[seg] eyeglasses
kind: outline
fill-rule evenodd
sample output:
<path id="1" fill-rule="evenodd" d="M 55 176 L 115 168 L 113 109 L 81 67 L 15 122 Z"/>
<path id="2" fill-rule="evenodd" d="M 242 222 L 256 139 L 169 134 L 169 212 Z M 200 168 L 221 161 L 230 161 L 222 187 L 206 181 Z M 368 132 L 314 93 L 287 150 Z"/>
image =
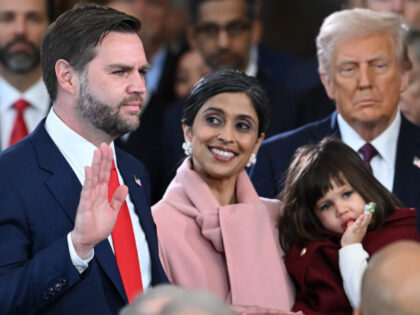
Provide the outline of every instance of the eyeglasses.
<path id="1" fill-rule="evenodd" d="M 221 26 L 214 23 L 206 23 L 196 26 L 195 29 L 198 34 L 209 39 L 213 39 L 218 37 L 219 33 L 223 30 L 225 30 L 229 37 L 236 37 L 242 35 L 244 31 L 248 30 L 251 26 L 249 22 L 237 21 L 232 21 L 225 26 Z"/>

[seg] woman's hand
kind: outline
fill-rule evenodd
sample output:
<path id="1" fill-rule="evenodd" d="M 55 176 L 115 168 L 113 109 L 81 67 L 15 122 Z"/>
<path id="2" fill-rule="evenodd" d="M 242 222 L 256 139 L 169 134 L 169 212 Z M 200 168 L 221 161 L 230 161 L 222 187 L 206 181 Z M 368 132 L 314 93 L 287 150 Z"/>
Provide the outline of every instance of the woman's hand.
<path id="1" fill-rule="evenodd" d="M 364 213 L 359 216 L 356 221 L 352 222 L 349 222 L 349 223 L 346 230 L 343 234 L 341 240 L 341 247 L 343 247 L 351 244 L 360 243 L 363 239 L 367 231 L 367 229 L 372 218 L 372 214 L 370 213 L 366 214 Z"/>

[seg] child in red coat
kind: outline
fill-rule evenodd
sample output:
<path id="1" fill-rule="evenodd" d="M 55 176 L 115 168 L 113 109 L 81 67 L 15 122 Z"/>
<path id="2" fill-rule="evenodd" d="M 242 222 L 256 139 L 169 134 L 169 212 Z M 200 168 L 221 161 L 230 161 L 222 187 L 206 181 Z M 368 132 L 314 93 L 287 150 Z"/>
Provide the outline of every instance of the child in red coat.
<path id="1" fill-rule="evenodd" d="M 286 253 L 285 261 L 287 269 L 295 281 L 297 293 L 293 311 L 303 311 L 306 315 L 317 314 L 352 314 L 352 306 L 357 308 L 360 300 L 360 283 L 370 255 L 389 243 L 403 239 L 420 240 L 416 227 L 416 213 L 411 209 L 403 209 L 401 203 L 396 197 L 377 181 L 364 164 L 356 152 L 339 140 L 327 138 L 317 145 L 307 145 L 298 149 L 289 168 L 282 197 L 283 201 L 282 212 L 279 222 L 280 241 Z M 374 212 L 365 209 L 365 204 L 373 201 L 376 205 Z"/>

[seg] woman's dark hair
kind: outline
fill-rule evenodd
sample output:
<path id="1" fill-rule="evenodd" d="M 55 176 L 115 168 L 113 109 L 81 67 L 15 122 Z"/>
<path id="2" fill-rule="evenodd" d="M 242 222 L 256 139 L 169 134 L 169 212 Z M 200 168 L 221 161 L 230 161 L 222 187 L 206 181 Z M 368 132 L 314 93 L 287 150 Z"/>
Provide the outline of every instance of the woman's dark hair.
<path id="1" fill-rule="evenodd" d="M 202 106 L 213 96 L 223 93 L 243 93 L 248 96 L 257 114 L 259 126 L 258 127 L 258 136 L 266 131 L 269 126 L 271 106 L 267 94 L 256 78 L 253 78 L 238 70 L 222 70 L 210 74 L 204 77 L 198 82 L 194 86 L 187 97 L 184 105 L 182 123 L 190 127 L 193 125 L 195 117 Z"/>
<path id="2" fill-rule="evenodd" d="M 96 55 L 96 47 L 107 34 L 113 31 L 123 33 L 133 33 L 137 34 L 141 26 L 140 21 L 133 17 L 110 8 L 92 4 L 86 4 L 75 5 L 77 6 L 59 16 L 55 22 L 50 25 L 43 37 L 41 48 L 41 58 L 43 75 L 43 79 L 50 97 L 52 101 L 55 101 L 57 94 L 57 78 L 55 72 L 55 64 L 60 59 L 66 60 L 77 72 L 82 73 L 85 67 Z"/>
<path id="3" fill-rule="evenodd" d="M 288 251 L 293 243 L 303 248 L 309 241 L 326 239 L 320 232 L 324 229 L 315 212 L 316 203 L 332 188 L 332 181 L 340 185 L 347 183 L 360 194 L 366 203 L 373 201 L 377 203 L 370 229 L 378 229 L 383 225 L 384 219 L 395 211 L 395 207 L 402 207 L 401 203 L 396 196 L 386 189 L 371 173 L 355 151 L 338 139 L 324 138 L 319 144 L 305 145 L 297 150 L 289 167 L 285 183 L 285 187 L 281 195 L 283 201 L 279 223 L 280 241 L 284 250 Z"/>

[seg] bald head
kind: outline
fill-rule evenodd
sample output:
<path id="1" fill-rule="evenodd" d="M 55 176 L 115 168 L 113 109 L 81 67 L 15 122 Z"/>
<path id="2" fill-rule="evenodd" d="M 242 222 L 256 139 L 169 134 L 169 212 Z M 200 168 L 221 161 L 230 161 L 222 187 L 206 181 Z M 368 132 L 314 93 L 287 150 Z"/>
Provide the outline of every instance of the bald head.
<path id="1" fill-rule="evenodd" d="M 385 247 L 372 257 L 363 278 L 362 287 L 362 298 L 359 314 L 368 315 L 412 315 L 419 314 L 420 306 L 420 300 L 418 292 L 420 291 L 420 244 L 413 241 L 399 241 Z"/>

